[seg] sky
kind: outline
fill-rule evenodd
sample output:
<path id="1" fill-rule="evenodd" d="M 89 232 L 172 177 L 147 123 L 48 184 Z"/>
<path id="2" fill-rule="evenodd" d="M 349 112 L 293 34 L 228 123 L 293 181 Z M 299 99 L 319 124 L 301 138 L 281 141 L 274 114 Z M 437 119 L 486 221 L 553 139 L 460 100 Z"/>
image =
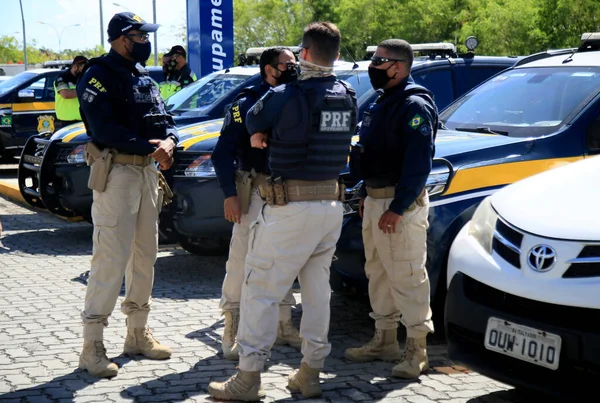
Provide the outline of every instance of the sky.
<path id="1" fill-rule="evenodd" d="M 31 44 L 34 39 L 39 47 L 45 47 L 55 51 L 59 50 L 58 34 L 64 29 L 61 39 L 61 49 L 83 49 L 92 48 L 101 43 L 100 30 L 100 2 L 102 3 L 103 15 L 104 48 L 109 49 L 106 31 L 108 23 L 113 15 L 118 12 L 129 11 L 135 12 L 148 22 L 153 22 L 152 0 L 21 0 L 23 5 L 27 43 Z M 154 0 L 156 4 L 156 15 L 157 23 L 161 25 L 158 31 L 158 44 L 159 52 L 170 49 L 173 45 L 180 44 L 184 46 L 176 36 L 176 27 L 184 25 L 186 21 L 186 0 Z M 11 35 L 17 37 L 21 47 L 23 36 L 21 13 L 19 0 L 0 0 L 0 8 L 2 12 L 2 22 L 0 26 L 0 35 Z M 47 25 L 40 24 L 39 21 L 53 25 L 55 29 Z M 79 22 L 80 26 L 64 28 Z M 152 46 L 155 41 L 151 36 Z"/>

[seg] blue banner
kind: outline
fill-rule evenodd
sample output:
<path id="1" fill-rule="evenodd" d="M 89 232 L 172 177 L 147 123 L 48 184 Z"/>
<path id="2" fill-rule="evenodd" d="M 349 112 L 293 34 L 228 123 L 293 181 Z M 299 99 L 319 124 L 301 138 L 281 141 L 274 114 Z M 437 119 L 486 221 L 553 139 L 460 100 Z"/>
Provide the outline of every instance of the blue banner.
<path id="1" fill-rule="evenodd" d="M 187 0 L 188 61 L 192 69 L 199 78 L 216 71 L 228 68 L 234 63 L 233 22 L 233 0 Z"/>

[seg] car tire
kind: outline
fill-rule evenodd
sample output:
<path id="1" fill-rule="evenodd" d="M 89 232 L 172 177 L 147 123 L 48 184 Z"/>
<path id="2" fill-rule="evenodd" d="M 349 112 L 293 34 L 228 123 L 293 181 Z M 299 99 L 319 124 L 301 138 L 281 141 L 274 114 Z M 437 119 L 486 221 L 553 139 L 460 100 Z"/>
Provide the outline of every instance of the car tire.
<path id="1" fill-rule="evenodd" d="M 179 245 L 185 250 L 195 255 L 202 256 L 221 256 L 227 254 L 229 246 L 229 242 L 223 238 L 211 237 L 181 237 L 179 240 Z"/>

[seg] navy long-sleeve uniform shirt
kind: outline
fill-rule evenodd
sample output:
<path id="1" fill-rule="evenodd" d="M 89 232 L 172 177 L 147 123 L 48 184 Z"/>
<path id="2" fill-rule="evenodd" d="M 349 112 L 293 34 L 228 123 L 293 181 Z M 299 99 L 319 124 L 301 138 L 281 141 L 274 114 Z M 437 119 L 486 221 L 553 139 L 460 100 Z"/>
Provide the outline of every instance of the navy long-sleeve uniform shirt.
<path id="1" fill-rule="evenodd" d="M 250 136 L 246 127 L 246 114 L 259 98 L 263 96 L 272 86 L 263 80 L 260 84 L 243 90 L 236 98 L 226 114 L 221 132 L 211 158 L 221 188 L 225 198 L 237 195 L 235 183 L 235 174 L 236 164 L 238 169 L 249 171 L 253 169 L 258 173 L 268 174 L 268 149 L 262 149 L 252 148 L 250 144 Z"/>
<path id="2" fill-rule="evenodd" d="M 94 143 L 102 148 L 107 147 L 115 149 L 119 152 L 145 156 L 155 151 L 156 146 L 149 143 L 150 139 L 163 140 L 170 136 L 177 145 L 178 141 L 177 132 L 173 124 L 169 124 L 165 133 L 147 133 L 144 126 L 143 117 L 151 111 L 167 115 L 159 91 L 148 74 L 141 74 L 134 63 L 126 59 L 112 49 L 107 56 L 102 56 L 102 63 L 90 63 L 90 67 L 86 71 L 77 85 L 77 93 L 82 113 L 89 135 Z"/>
<path id="3" fill-rule="evenodd" d="M 365 147 L 361 156 L 362 178 L 366 183 L 370 180 L 380 181 L 395 185 L 394 199 L 389 208 L 392 212 L 402 215 L 419 196 L 425 185 L 432 166 L 437 119 L 437 108 L 431 98 L 417 94 L 406 96 L 405 89 L 415 87 L 414 80 L 410 76 L 398 85 L 385 91 L 365 112 L 359 133 L 359 143 Z M 361 195 L 366 197 L 366 185 L 361 188 Z"/>

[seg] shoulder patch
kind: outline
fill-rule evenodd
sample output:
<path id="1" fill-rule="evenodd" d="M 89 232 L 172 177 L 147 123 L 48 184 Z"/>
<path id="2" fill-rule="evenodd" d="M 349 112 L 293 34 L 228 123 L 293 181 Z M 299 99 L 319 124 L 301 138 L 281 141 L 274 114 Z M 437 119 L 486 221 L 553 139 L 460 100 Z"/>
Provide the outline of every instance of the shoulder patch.
<path id="1" fill-rule="evenodd" d="M 243 122 L 242 115 L 240 111 L 240 102 L 238 101 L 233 104 L 230 111 L 227 112 L 230 116 L 230 120 L 231 122 L 231 117 L 233 117 L 233 120 L 237 123 L 241 123 Z"/>
<path id="2" fill-rule="evenodd" d="M 431 125 L 425 124 L 421 126 L 419 130 L 420 132 L 423 136 L 429 136 L 432 132 L 432 130 L 430 126 Z"/>
<path id="3" fill-rule="evenodd" d="M 409 124 L 412 129 L 415 130 L 423 123 L 423 118 L 418 114 L 417 114 L 410 120 Z"/>
<path id="4" fill-rule="evenodd" d="M 252 109 L 254 115 L 258 115 L 258 113 L 262 110 L 264 106 L 262 98 L 255 103 L 255 104 Z"/>

